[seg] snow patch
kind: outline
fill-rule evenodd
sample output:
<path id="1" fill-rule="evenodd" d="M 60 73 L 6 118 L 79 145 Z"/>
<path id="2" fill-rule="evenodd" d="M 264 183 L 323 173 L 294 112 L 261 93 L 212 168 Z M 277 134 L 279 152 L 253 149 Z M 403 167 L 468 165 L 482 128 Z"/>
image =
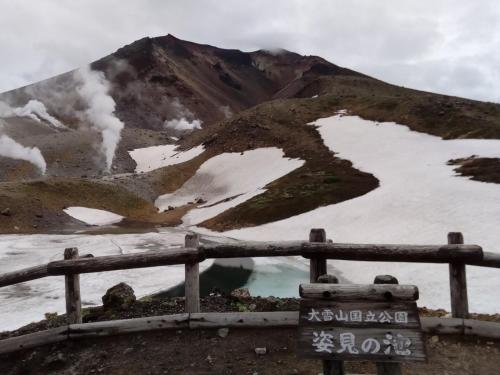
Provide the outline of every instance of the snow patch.
<path id="1" fill-rule="evenodd" d="M 120 222 L 124 217 L 108 211 L 97 209 L 82 207 L 69 207 L 63 210 L 63 211 L 72 217 L 87 224 L 99 226 L 108 225 Z"/>
<path id="2" fill-rule="evenodd" d="M 147 172 L 164 167 L 185 162 L 192 159 L 200 154 L 204 151 L 204 147 L 201 145 L 190 149 L 186 151 L 176 151 L 178 146 L 170 144 L 168 145 L 153 146 L 144 148 L 138 148 L 128 152 L 137 165 L 135 172 L 138 173 Z"/>
<path id="3" fill-rule="evenodd" d="M 282 150 L 277 148 L 261 148 L 240 153 L 223 153 L 212 158 L 202 164 L 194 176 L 189 179 L 182 187 L 173 193 L 160 196 L 155 203 L 161 211 L 166 209 L 170 206 L 177 207 L 193 202 L 198 198 L 204 199 L 203 206 L 192 210 L 183 217 L 183 224 L 192 225 L 199 223 L 264 192 L 267 184 L 289 173 L 304 164 L 304 160 L 285 158 Z"/>
<path id="4" fill-rule="evenodd" d="M 454 230 L 463 232 L 466 243 L 481 245 L 485 251 L 498 252 L 500 216 L 500 185 L 473 181 L 457 175 L 453 170 L 454 166 L 447 165 L 447 160 L 475 155 L 486 157 L 500 157 L 500 140 L 448 140 L 412 131 L 408 127 L 392 123 L 377 123 L 354 116 L 339 115 L 314 121 L 326 145 L 340 157 L 352 161 L 355 168 L 374 174 L 380 181 L 380 187 L 360 197 L 317 209 L 294 217 L 260 226 L 225 232 L 224 235 L 243 240 L 306 240 L 311 227 L 325 228 L 328 236 L 339 242 L 372 243 L 441 244 L 447 241 L 447 233 Z M 337 261 L 331 263 L 329 272 L 334 273 L 346 282 L 371 283 L 376 275 L 384 273 L 396 276 L 402 284 L 416 284 L 421 290 L 419 304 L 434 308 L 449 308 L 448 265 L 398 263 L 356 262 Z M 499 270 L 469 266 L 467 270 L 470 307 L 472 312 L 494 313 L 500 311 L 500 299 L 492 297 L 491 286 L 500 282 Z M 290 294 L 295 293 L 296 284 L 290 283 Z"/>

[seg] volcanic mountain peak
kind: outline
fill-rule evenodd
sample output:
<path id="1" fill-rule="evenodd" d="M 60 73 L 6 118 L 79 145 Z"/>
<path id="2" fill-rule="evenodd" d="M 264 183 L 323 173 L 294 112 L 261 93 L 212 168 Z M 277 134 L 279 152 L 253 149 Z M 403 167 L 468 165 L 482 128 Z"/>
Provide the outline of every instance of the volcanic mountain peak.
<path id="1" fill-rule="evenodd" d="M 335 75 L 362 76 L 357 73 L 337 66 L 317 56 L 304 56 L 284 50 L 274 51 L 260 50 L 252 52 L 244 52 L 234 49 L 224 49 L 182 40 L 170 35 L 151 38 L 142 38 L 91 64 L 92 68 L 103 72 L 110 83 L 112 96 L 115 101 L 118 117 L 129 127 L 163 129 L 166 121 L 185 116 L 190 121 L 198 119 L 206 125 L 225 119 L 231 114 L 271 99 L 301 96 L 300 92 L 315 82 L 319 77 Z M 79 106 L 75 101 L 63 107 L 53 99 L 54 93 L 65 95 L 76 88 L 73 71 L 51 79 L 3 94 L 0 99 L 18 105 L 24 105 L 30 98 L 43 101 L 51 112 L 71 123 L 79 119 L 71 119 L 66 107 Z M 184 110 L 179 112 L 179 102 Z M 48 91 L 51 98 L 47 101 Z"/>

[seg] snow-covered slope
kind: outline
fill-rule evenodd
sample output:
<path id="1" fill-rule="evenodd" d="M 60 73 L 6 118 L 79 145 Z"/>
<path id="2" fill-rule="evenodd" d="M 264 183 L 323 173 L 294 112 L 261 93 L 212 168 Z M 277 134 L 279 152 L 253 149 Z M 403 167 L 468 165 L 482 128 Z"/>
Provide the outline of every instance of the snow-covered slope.
<path id="1" fill-rule="evenodd" d="M 137 173 L 146 172 L 171 165 L 178 164 L 189 160 L 199 155 L 204 151 L 204 147 L 201 145 L 185 151 L 176 151 L 178 146 L 174 144 L 170 144 L 166 145 L 154 146 L 136 149 L 128 152 L 137 165 L 135 171 Z"/>
<path id="2" fill-rule="evenodd" d="M 175 207 L 182 206 L 201 198 L 205 203 L 201 206 L 192 210 L 183 217 L 183 224 L 188 225 L 197 224 L 247 200 L 265 191 L 264 187 L 273 181 L 289 173 L 303 164 L 303 160 L 285 158 L 282 150 L 275 148 L 261 148 L 241 153 L 223 153 L 212 158 L 202 164 L 194 176 L 187 181 L 182 187 L 173 193 L 160 196 L 155 203 L 160 210 L 164 210 L 171 206 Z"/>
<path id="3" fill-rule="evenodd" d="M 319 120 L 315 123 L 326 145 L 345 159 L 351 160 L 356 168 L 372 173 L 381 181 L 379 188 L 363 196 L 334 205 L 324 207 L 284 220 L 256 227 L 224 232 L 229 237 L 248 240 L 306 239 L 310 228 L 321 227 L 326 229 L 328 237 L 340 242 L 369 243 L 401 243 L 414 244 L 445 243 L 448 231 L 462 231 L 467 243 L 479 244 L 487 251 L 500 252 L 498 245 L 500 237 L 500 185 L 474 181 L 454 175 L 453 167 L 446 164 L 450 159 L 474 155 L 496 157 L 500 156 L 500 140 L 443 140 L 437 137 L 411 131 L 407 127 L 392 123 L 380 124 L 355 117 L 340 115 Z M 449 304 L 448 273 L 447 265 L 331 261 L 333 272 L 351 282 L 371 282 L 376 274 L 387 273 L 398 277 L 401 283 L 414 283 L 421 289 L 421 305 L 447 308 Z M 472 311 L 491 312 L 500 312 L 500 299 L 491 297 L 492 283 L 500 284 L 500 270 L 475 267 L 468 267 L 469 298 Z M 289 293 L 295 293 L 296 283 L 290 283 Z"/>

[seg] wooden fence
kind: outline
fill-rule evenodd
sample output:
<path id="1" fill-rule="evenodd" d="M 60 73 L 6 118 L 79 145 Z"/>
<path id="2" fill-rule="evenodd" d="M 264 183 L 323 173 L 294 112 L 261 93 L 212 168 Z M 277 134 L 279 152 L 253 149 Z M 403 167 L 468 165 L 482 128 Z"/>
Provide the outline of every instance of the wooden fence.
<path id="1" fill-rule="evenodd" d="M 198 234 L 186 234 L 185 247 L 166 251 L 150 251 L 142 253 L 94 257 L 90 255 L 79 256 L 77 248 L 65 249 L 64 260 L 57 261 L 0 275 L 0 288 L 49 276 L 64 276 L 67 319 L 67 326 L 27 335 L 0 340 L 0 353 L 4 353 L 68 339 L 150 330 L 154 329 L 243 326 L 249 327 L 272 326 L 295 326 L 298 321 L 298 312 L 211 313 L 200 313 L 199 293 L 199 263 L 207 259 L 257 257 L 301 256 L 310 260 L 310 281 L 315 283 L 318 277 L 327 273 L 327 259 L 363 261 L 437 263 L 449 263 L 452 319 L 427 318 L 423 320 L 424 328 L 429 332 L 475 334 L 500 339 L 500 323 L 474 321 L 469 319 L 466 271 L 466 265 L 500 268 L 500 255 L 483 251 L 480 246 L 464 244 L 462 233 L 448 233 L 448 245 L 346 244 L 328 241 L 324 229 L 311 229 L 308 241 L 254 242 L 246 242 L 227 244 L 200 244 Z M 173 265 L 185 264 L 185 314 L 82 324 L 79 274 L 127 269 Z"/>

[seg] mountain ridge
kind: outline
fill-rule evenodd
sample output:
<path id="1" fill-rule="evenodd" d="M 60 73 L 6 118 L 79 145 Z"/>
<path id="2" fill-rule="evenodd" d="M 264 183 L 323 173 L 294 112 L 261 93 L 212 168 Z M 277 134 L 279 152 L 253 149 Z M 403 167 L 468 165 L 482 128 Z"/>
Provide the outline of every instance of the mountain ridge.
<path id="1" fill-rule="evenodd" d="M 39 147 L 47 162 L 47 174 L 37 186 L 43 191 L 55 191 L 70 196 L 78 196 L 77 204 L 94 208 L 113 210 L 129 218 L 128 222 L 139 222 L 146 226 L 178 224 L 183 214 L 194 207 L 186 207 L 166 213 L 155 213 L 153 202 L 158 195 L 173 192 L 192 177 L 204 162 L 223 153 L 239 153 L 261 147 L 276 147 L 282 149 L 286 157 L 304 159 L 304 166 L 268 185 L 265 192 L 202 223 L 211 229 L 220 230 L 261 224 L 299 214 L 324 205 L 333 204 L 365 194 L 378 186 L 378 180 L 369 173 L 357 171 L 349 161 L 339 159 L 324 144 L 315 128 L 307 124 L 319 118 L 331 116 L 342 110 L 369 120 L 403 124 L 414 130 L 446 138 L 500 138 L 500 105 L 398 87 L 331 63 L 318 56 L 303 56 L 289 51 L 271 52 L 263 50 L 244 52 L 188 42 L 168 36 L 140 39 L 91 64 L 95 71 L 102 72 L 109 85 L 109 92 L 116 104 L 116 115 L 124 124 L 110 176 L 103 171 L 98 146 L 101 135 L 82 118 L 83 104 L 79 96 L 73 71 L 26 87 L 0 94 L 0 99 L 19 106 L 34 98 L 43 102 L 49 111 L 70 129 L 66 130 L 51 129 L 26 117 L 5 118 L 4 131 L 26 147 Z M 1 218 L 0 230 L 4 232 L 40 232 L 64 228 L 62 209 L 72 201 L 59 205 L 46 192 L 47 202 L 28 199 L 26 194 L 34 194 L 33 183 L 40 177 L 29 162 L 0 157 L 0 206 L 18 211 L 16 219 Z M 180 151 L 203 145 L 204 152 L 192 160 L 141 174 L 134 174 L 136 163 L 128 153 L 131 149 L 175 143 Z M 122 198 L 130 194 L 141 200 L 140 210 L 130 209 L 121 202 L 106 203 L 110 184 Z M 173 120 L 202 127 L 191 132 L 178 131 L 167 126 Z M 107 197 L 97 200 L 86 196 L 100 191 Z M 43 220 L 33 215 L 38 211 L 45 212 Z M 87 182 L 79 187 L 78 180 Z"/>

